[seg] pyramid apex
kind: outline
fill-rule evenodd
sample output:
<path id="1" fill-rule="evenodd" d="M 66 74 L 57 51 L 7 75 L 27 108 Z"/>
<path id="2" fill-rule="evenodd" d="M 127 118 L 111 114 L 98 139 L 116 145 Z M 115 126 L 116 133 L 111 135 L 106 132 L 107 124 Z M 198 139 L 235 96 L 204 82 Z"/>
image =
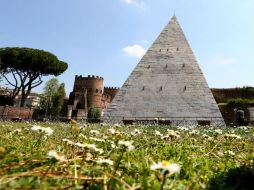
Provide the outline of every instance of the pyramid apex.
<path id="1" fill-rule="evenodd" d="M 176 18 L 175 12 L 171 19 L 171 21 L 177 21 L 177 16 Z"/>

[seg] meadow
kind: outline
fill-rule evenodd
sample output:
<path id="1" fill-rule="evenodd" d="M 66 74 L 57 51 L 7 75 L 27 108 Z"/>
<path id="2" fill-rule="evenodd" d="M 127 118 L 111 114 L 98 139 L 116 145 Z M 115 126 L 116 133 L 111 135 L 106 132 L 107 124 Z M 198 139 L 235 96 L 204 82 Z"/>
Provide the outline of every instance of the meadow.
<path id="1" fill-rule="evenodd" d="M 186 126 L 179 127 L 169 126 L 145 126 L 141 125 L 129 126 L 98 124 L 78 124 L 73 121 L 69 123 L 32 123 L 24 122 L 20 123 L 6 122 L 0 122 L 0 189 L 91 189 L 95 190 L 100 189 L 108 190 L 123 189 L 133 190 L 138 189 L 171 189 L 175 190 L 190 189 L 252 189 L 254 177 L 253 167 L 254 149 L 254 128 L 249 127 L 231 128 L 196 127 Z"/>

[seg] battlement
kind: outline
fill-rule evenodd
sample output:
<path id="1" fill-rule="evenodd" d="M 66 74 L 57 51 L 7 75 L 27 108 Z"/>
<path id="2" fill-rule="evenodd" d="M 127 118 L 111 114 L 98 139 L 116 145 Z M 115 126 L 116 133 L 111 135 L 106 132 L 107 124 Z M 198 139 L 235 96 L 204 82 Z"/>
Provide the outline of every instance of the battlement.
<path id="1" fill-rule="evenodd" d="M 104 87 L 104 95 L 109 96 L 110 96 L 110 103 L 112 101 L 120 89 L 121 88 L 115 87 Z"/>
<path id="2" fill-rule="evenodd" d="M 89 75 L 86 77 L 81 76 L 83 75 L 75 75 L 75 80 L 85 80 L 94 79 L 98 79 L 103 80 L 103 77 L 93 75 Z"/>
<path id="3" fill-rule="evenodd" d="M 104 87 L 104 90 L 108 90 L 106 89 L 113 90 L 119 90 L 121 88 L 117 87 Z"/>

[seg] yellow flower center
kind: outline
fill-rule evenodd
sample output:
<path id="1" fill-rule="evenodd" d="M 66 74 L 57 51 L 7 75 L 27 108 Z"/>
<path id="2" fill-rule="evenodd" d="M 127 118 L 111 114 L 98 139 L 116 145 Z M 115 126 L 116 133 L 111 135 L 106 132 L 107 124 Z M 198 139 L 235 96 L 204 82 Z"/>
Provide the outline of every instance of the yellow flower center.
<path id="1" fill-rule="evenodd" d="M 168 161 L 164 161 L 166 160 L 162 161 L 162 165 L 165 167 L 170 165 L 170 162 Z"/>

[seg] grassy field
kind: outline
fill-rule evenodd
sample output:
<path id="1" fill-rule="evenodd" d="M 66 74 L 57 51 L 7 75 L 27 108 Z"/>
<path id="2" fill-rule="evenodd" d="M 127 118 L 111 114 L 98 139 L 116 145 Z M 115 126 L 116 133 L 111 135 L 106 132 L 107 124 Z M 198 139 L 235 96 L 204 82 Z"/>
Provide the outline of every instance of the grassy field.
<path id="1" fill-rule="evenodd" d="M 102 189 L 106 190 L 125 189 L 209 189 L 253 189 L 254 179 L 253 165 L 254 151 L 254 129 L 249 127 L 216 129 L 209 127 L 198 127 L 194 128 L 188 127 L 157 126 L 83 125 L 72 122 L 71 124 L 55 123 L 22 123 L 0 122 L 0 189 Z"/>

